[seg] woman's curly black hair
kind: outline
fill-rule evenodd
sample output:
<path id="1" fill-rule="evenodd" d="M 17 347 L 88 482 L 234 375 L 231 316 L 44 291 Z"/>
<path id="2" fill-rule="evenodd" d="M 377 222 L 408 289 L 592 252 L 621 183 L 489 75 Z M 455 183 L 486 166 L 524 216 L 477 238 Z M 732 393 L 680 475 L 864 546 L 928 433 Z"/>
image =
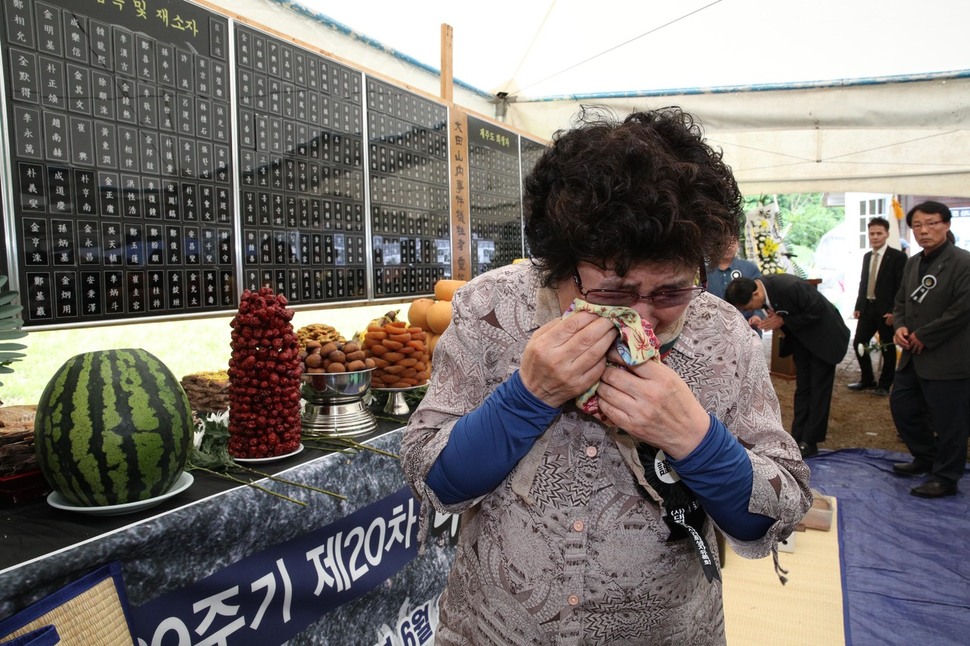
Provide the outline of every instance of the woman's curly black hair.
<path id="1" fill-rule="evenodd" d="M 722 160 L 722 153 L 709 147 L 693 117 L 676 107 L 630 114 L 621 122 L 610 112 L 584 109 L 577 127 L 558 132 L 525 181 L 525 233 L 533 262 L 547 272 L 544 281 L 550 287 L 573 276 L 578 261 L 588 261 L 622 276 L 635 264 L 646 262 L 668 262 L 696 268 L 709 259 L 721 257 L 729 239 L 737 239 L 743 220 L 743 200 L 730 168 Z"/>

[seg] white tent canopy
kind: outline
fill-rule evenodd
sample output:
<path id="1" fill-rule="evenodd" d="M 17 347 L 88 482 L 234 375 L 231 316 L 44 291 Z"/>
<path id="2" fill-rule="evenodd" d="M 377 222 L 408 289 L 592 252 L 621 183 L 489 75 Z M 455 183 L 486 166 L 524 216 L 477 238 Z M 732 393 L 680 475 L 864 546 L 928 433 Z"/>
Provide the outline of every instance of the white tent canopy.
<path id="1" fill-rule="evenodd" d="M 965 33 L 970 21 L 970 4 L 954 0 L 820 0 L 814 3 L 754 0 L 686 0 L 679 2 L 600 0 L 493 1 L 486 3 L 422 0 L 412 2 L 320 0 L 208 0 L 214 5 L 320 48 L 352 64 L 433 95 L 439 94 L 440 25 L 447 22 L 454 30 L 455 102 L 543 139 L 567 125 L 582 105 L 609 105 L 618 112 L 677 104 L 698 116 L 712 144 L 720 146 L 747 194 L 818 191 L 864 191 L 970 197 L 970 54 Z"/>
<path id="2" fill-rule="evenodd" d="M 619 113 L 647 106 L 679 105 L 699 116 L 711 143 L 721 148 L 746 194 L 791 192 L 852 191 L 953 196 L 970 196 L 970 77 L 899 83 L 870 84 L 785 90 L 652 96 L 634 99 L 588 101 L 613 106 Z M 565 124 L 577 107 L 575 101 L 526 105 L 509 112 L 509 123 L 534 133 L 548 123 Z"/>

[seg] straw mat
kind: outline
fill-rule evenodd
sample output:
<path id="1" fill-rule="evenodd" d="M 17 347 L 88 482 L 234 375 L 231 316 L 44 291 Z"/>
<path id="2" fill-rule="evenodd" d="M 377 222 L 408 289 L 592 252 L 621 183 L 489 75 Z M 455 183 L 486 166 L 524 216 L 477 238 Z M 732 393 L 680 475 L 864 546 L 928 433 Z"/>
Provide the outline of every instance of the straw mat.
<path id="1" fill-rule="evenodd" d="M 29 633 L 36 629 L 50 625 L 55 626 L 62 646 L 129 646 L 133 643 L 124 609 L 124 602 L 117 586 L 117 577 L 102 569 L 27 609 L 25 615 L 16 615 L 4 621 L 0 627 L 0 644 Z M 23 623 L 16 620 L 21 616 L 28 622 L 4 635 L 2 629 L 9 622 Z"/>
<path id="2" fill-rule="evenodd" d="M 837 521 L 838 517 L 837 501 L 830 496 L 833 512 L 833 522 L 830 531 L 808 530 L 794 533 L 794 553 L 780 552 L 780 564 L 788 573 L 788 582 L 783 586 L 774 571 L 771 557 L 758 560 L 745 559 L 729 551 L 722 569 L 726 633 L 729 646 L 741 646 L 771 644 L 775 646 L 818 646 L 840 646 L 845 644 L 842 589 Z"/>

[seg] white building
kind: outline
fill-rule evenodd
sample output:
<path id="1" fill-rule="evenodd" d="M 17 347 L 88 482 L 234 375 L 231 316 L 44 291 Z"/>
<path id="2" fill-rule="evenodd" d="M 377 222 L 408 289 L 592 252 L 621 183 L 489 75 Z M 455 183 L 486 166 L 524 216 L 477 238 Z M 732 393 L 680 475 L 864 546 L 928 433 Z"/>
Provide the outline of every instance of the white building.
<path id="1" fill-rule="evenodd" d="M 815 252 L 813 270 L 809 272 L 810 277 L 822 279 L 819 289 L 848 319 L 852 314 L 857 294 L 863 257 L 869 248 L 867 233 L 869 220 L 874 217 L 882 217 L 890 222 L 890 246 L 901 248 L 899 227 L 892 206 L 893 195 L 870 193 L 844 193 L 845 218 L 842 223 L 821 237 Z"/>

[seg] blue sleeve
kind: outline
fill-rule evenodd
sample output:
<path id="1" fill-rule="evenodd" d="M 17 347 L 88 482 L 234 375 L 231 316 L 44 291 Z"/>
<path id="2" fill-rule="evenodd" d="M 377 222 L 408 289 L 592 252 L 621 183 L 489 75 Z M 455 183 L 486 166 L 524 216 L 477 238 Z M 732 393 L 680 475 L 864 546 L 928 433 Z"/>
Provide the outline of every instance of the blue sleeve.
<path id="1" fill-rule="evenodd" d="M 517 370 L 507 381 L 502 384 L 476 409 L 460 418 L 453 428 L 448 442 L 428 473 L 426 482 L 443 504 L 454 504 L 486 494 L 498 486 L 526 454 L 561 410 L 547 405 L 527 390 Z"/>
<path id="2" fill-rule="evenodd" d="M 719 419 L 709 413 L 711 421 L 708 432 L 701 444 L 682 460 L 670 459 L 670 463 L 684 482 L 697 496 L 708 514 L 724 532 L 737 539 L 747 541 L 762 538 L 775 520 L 767 516 L 749 512 L 748 507 L 753 487 L 753 469 L 747 452 Z"/>

